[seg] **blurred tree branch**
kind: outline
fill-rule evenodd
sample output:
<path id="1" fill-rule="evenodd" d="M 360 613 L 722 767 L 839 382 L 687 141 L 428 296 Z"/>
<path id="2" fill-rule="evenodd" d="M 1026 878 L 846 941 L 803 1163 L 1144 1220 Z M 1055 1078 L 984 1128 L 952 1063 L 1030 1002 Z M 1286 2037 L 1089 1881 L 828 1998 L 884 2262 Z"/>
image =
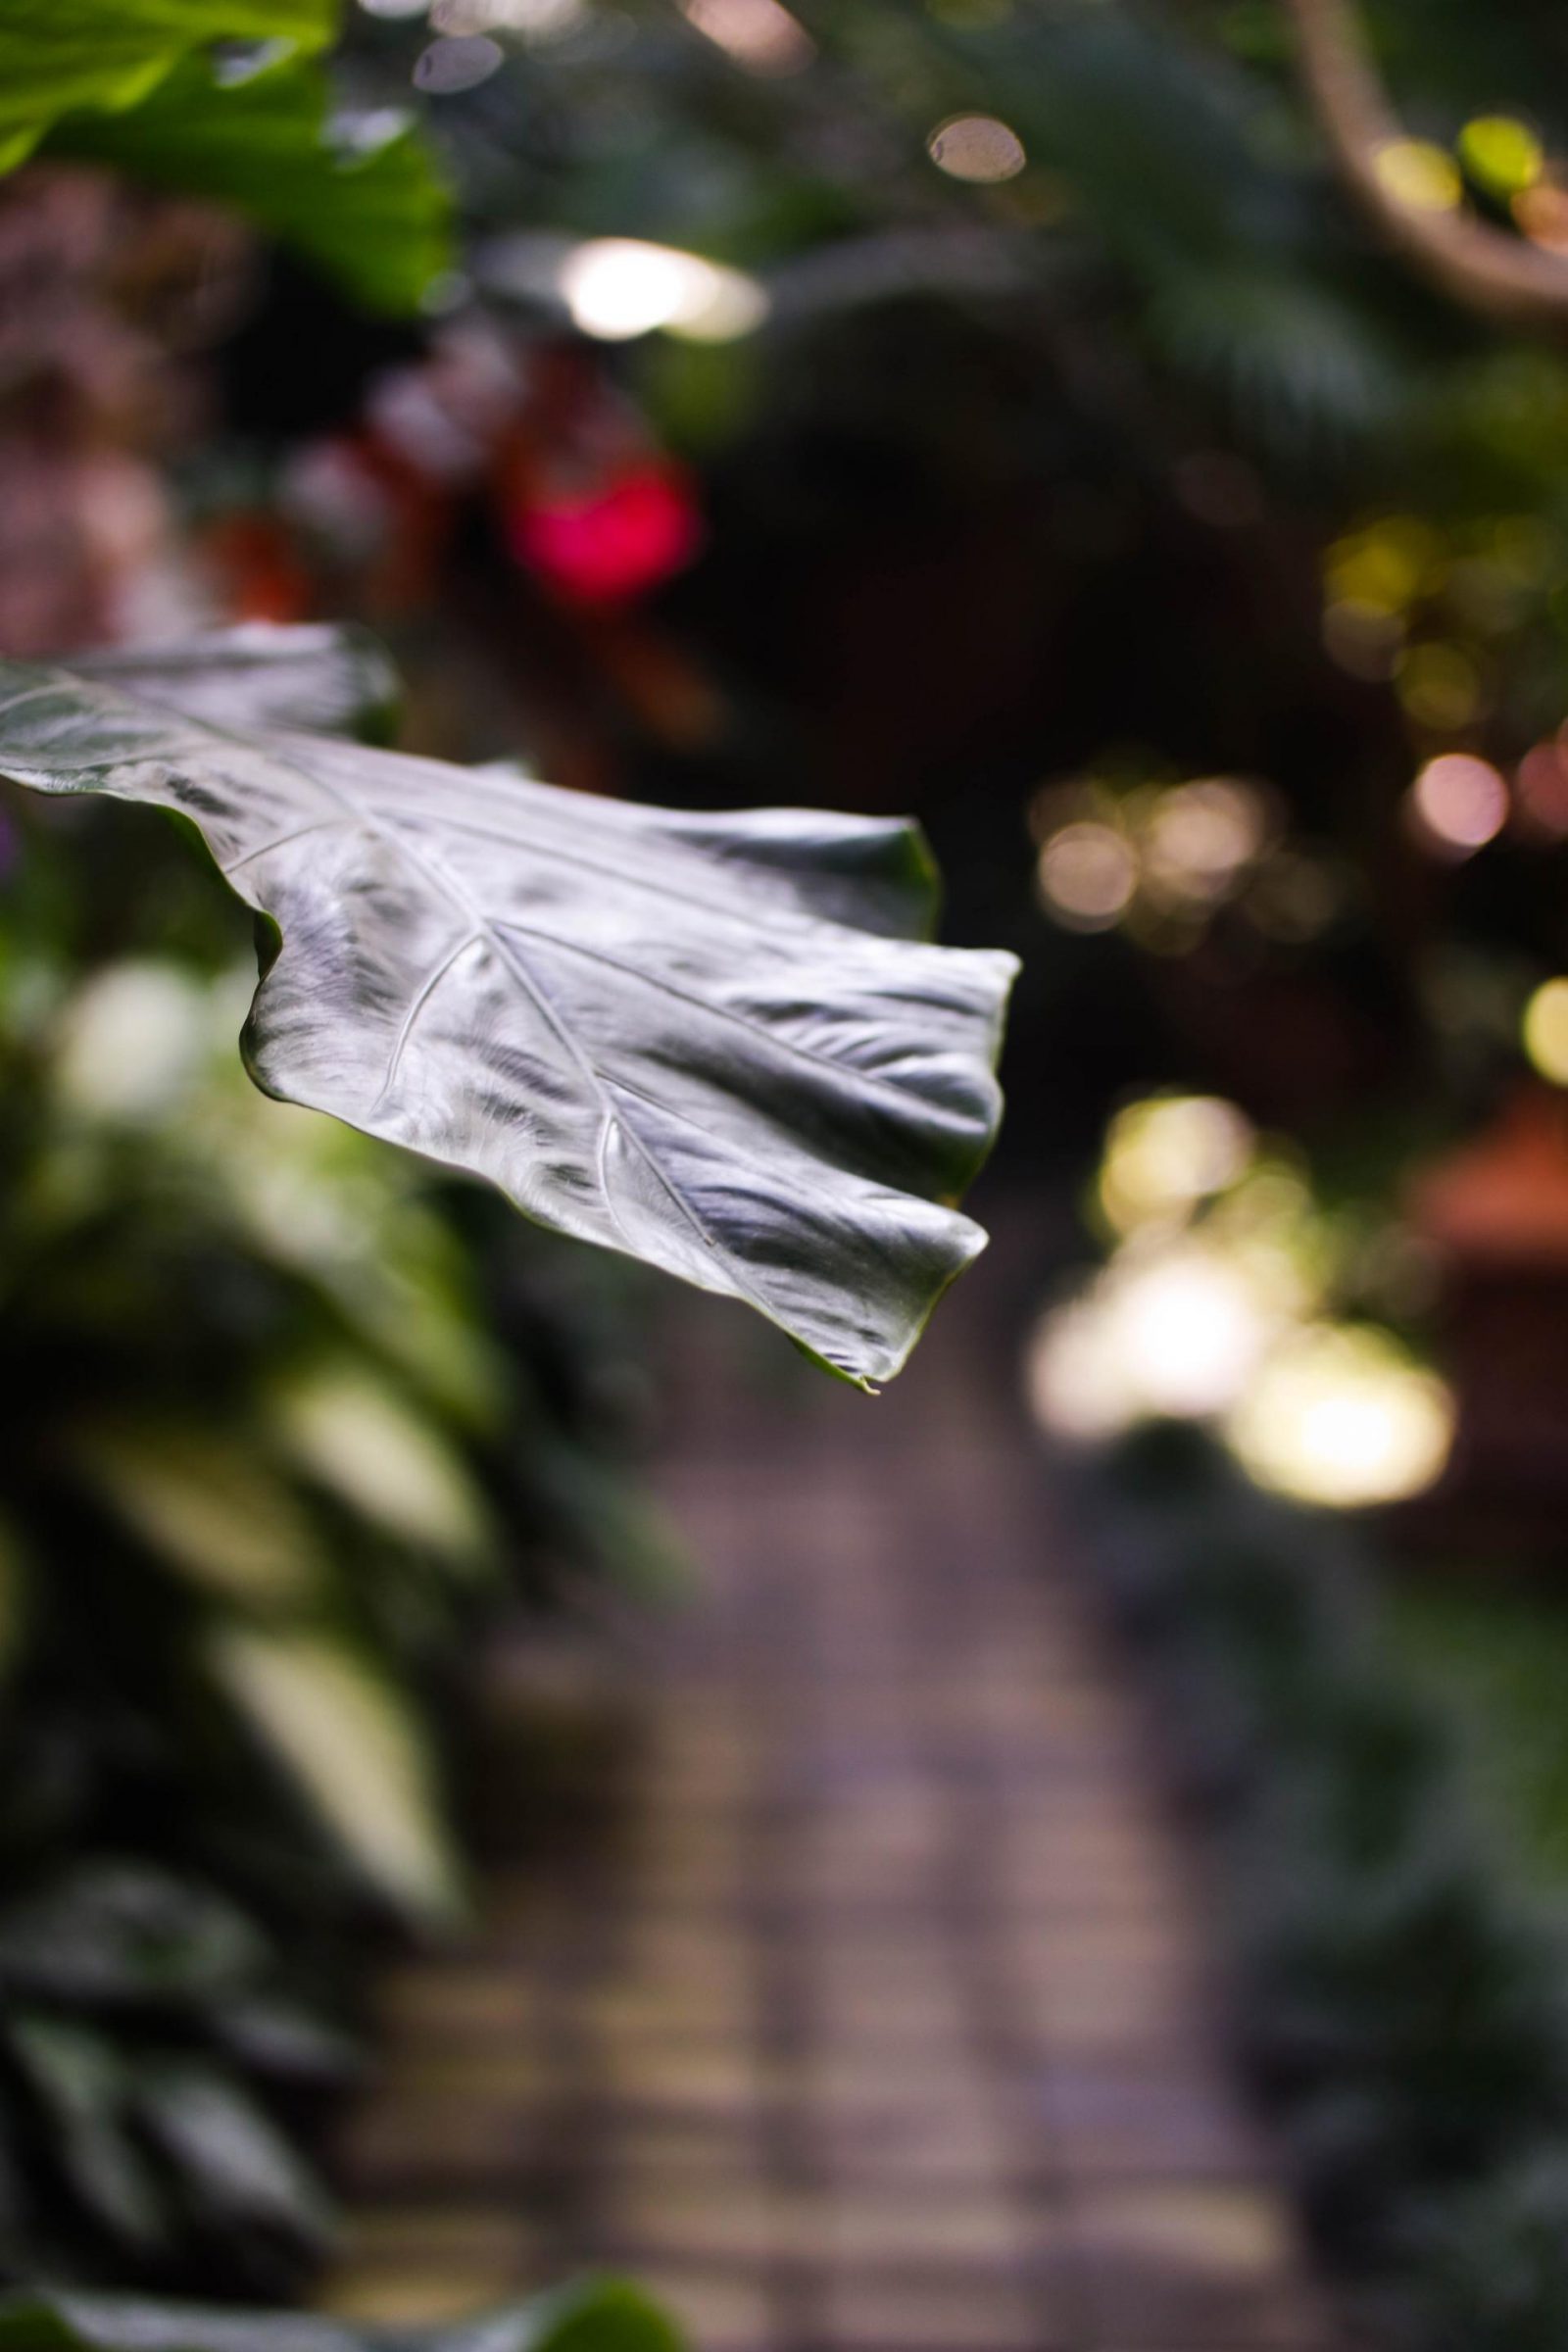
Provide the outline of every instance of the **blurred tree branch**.
<path id="1" fill-rule="evenodd" d="M 1568 261 L 1465 212 L 1418 206 L 1401 195 L 1384 165 L 1389 152 L 1408 139 L 1386 95 L 1353 0 L 1283 0 L 1296 31 L 1301 80 L 1345 184 L 1392 247 L 1454 301 L 1508 325 L 1568 330 Z"/>

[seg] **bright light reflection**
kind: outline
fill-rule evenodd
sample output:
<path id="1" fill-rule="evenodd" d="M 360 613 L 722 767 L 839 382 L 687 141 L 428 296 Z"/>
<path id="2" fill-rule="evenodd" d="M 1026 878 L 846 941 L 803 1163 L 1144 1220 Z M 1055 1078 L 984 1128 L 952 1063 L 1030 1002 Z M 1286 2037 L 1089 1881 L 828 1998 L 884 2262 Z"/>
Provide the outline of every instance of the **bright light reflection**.
<path id="1" fill-rule="evenodd" d="M 1130 903 L 1137 885 L 1138 869 L 1134 853 L 1122 834 L 1110 825 L 1086 819 L 1062 826 L 1043 846 L 1038 864 L 1038 888 L 1050 911 L 1067 928 L 1089 932 L 1111 928 Z"/>
<path id="2" fill-rule="evenodd" d="M 1331 1322 L 1325 1308 L 1343 1249 L 1298 1171 L 1265 1155 L 1246 1114 L 1219 1098 L 1169 1096 L 1132 1104 L 1111 1123 L 1100 1186 L 1108 1220 L 1124 1238 L 1106 1266 L 1038 1326 L 1026 1370 L 1031 1406 L 1044 1427 L 1070 1443 L 1099 1444 L 1152 1417 L 1195 1419 L 1215 1423 L 1245 1468 L 1259 1482 L 1307 1501 L 1344 1508 L 1390 1502 L 1424 1490 L 1442 1473 L 1451 1447 L 1455 1416 L 1450 1392 L 1383 1328 Z M 1568 1084 L 1568 976 L 1543 992 Z"/>
<path id="3" fill-rule="evenodd" d="M 808 31 L 779 0 L 676 0 L 681 13 L 693 28 L 723 51 L 744 70 L 761 75 L 782 76 L 803 71 L 816 57 L 816 45 Z"/>
<path id="4" fill-rule="evenodd" d="M 1258 793 L 1231 778 L 1211 778 L 1181 785 L 1162 794 L 1151 813 L 1144 845 L 1145 863 L 1152 879 L 1180 897 L 1209 900 L 1224 896 L 1240 873 L 1261 852 L 1267 828 Z"/>
<path id="5" fill-rule="evenodd" d="M 1189 1096 L 1150 1101 L 1132 1105 L 1115 1116 L 1109 1129 L 1100 1184 L 1101 1200 L 1109 1221 L 1124 1236 L 1146 1224 L 1183 1217 L 1199 1200 L 1223 1191 L 1238 1181 L 1251 1161 L 1256 1138 L 1251 1123 L 1238 1107 L 1220 1098 Z"/>
<path id="6" fill-rule="evenodd" d="M 760 283 L 743 273 L 674 249 L 631 239 L 591 240 L 574 248 L 561 265 L 557 284 L 577 328 L 602 341 L 628 340 L 660 328 L 696 340 L 719 342 L 735 339 L 756 328 L 767 315 L 768 297 Z"/>
<path id="7" fill-rule="evenodd" d="M 1278 1318 L 1244 1258 L 1189 1241 L 1121 1254 L 1080 1298 L 1047 1315 L 1037 1336 L 1027 1373 L 1031 1401 L 1041 1423 L 1059 1435 L 1080 1442 L 1109 1435 L 1143 1417 L 1208 1418 L 1229 1410 L 1254 1377 L 1278 1329 Z"/>
<path id="8" fill-rule="evenodd" d="M 461 37 L 508 30 L 532 39 L 547 39 L 564 32 L 580 22 L 585 13 L 585 0 L 433 0 L 429 18 L 435 29 Z"/>
<path id="9" fill-rule="evenodd" d="M 1390 1503 L 1422 1493 L 1440 1477 L 1450 1452 L 1454 1430 L 1454 1403 L 1443 1381 L 1414 1364 L 1391 1337 L 1374 1329 L 1321 1324 L 1302 1331 L 1276 1351 L 1240 1397 L 1229 1419 L 1227 1437 L 1246 1470 L 1260 1483 L 1304 1501 L 1345 1508 Z"/>
<path id="10" fill-rule="evenodd" d="M 1522 1040 L 1527 1055 L 1538 1072 L 1553 1084 L 1568 1087 L 1568 977 L 1554 977 L 1537 989 L 1526 1004 L 1522 1024 Z"/>
<path id="11" fill-rule="evenodd" d="M 1093 1293 L 1052 1310 L 1040 1323 L 1026 1363 L 1025 1382 L 1030 1407 L 1040 1427 L 1070 1444 L 1091 1445 L 1113 1437 L 1133 1426 L 1146 1408 L 1135 1368 L 1120 1348 L 1116 1332 L 1098 1296 Z"/>
<path id="12" fill-rule="evenodd" d="M 959 115 L 936 126 L 927 140 L 927 153 L 940 170 L 956 178 L 976 183 L 997 183 L 1012 178 L 1024 170 L 1028 160 L 1022 141 L 1011 127 L 998 118 L 980 115 Z"/>
<path id="13" fill-rule="evenodd" d="M 1125 1263 L 1114 1270 L 1109 1302 L 1114 1343 L 1135 1368 L 1147 1409 L 1154 1414 L 1200 1418 L 1223 1410 L 1232 1403 L 1254 1373 L 1273 1327 L 1243 1265 L 1196 1244 L 1145 1263 Z"/>
<path id="14" fill-rule="evenodd" d="M 1496 767 L 1472 754 L 1445 754 L 1426 763 L 1411 788 L 1410 805 L 1420 831 L 1444 854 L 1462 859 L 1490 842 L 1500 832 L 1508 814 L 1508 793 L 1503 779 Z"/>
<path id="15" fill-rule="evenodd" d="M 414 84 L 429 96 L 454 96 L 478 86 L 498 71 L 505 59 L 500 45 L 488 36 L 456 37 L 441 35 L 425 48 L 415 65 L 413 75 Z"/>

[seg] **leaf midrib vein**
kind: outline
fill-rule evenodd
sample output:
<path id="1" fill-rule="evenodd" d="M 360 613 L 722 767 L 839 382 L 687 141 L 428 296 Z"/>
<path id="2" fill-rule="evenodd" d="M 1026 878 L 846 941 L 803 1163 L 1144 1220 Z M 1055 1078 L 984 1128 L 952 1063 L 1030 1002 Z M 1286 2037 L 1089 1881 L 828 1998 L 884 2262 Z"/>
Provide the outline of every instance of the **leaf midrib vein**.
<path id="1" fill-rule="evenodd" d="M 338 783 L 331 783 L 284 755 L 273 753 L 280 764 L 340 807 L 412 864 L 468 917 L 474 935 L 486 937 L 546 1020 L 588 1082 L 600 1105 L 603 1120 L 612 1122 L 627 1137 L 677 1210 L 705 1246 L 727 1266 L 738 1293 L 770 1320 L 779 1319 L 742 1274 L 732 1252 L 710 1229 L 662 1165 L 638 1128 L 615 1103 L 601 1073 L 516 950 L 510 945 L 497 924 L 439 861 L 410 841 L 395 824 L 382 821 Z M 603 1176 L 605 1138 L 602 1130 L 596 1160 L 605 1206 L 624 1243 L 633 1248 Z M 423 1001 L 428 1003 L 429 987 L 426 983 Z"/>
<path id="2" fill-rule="evenodd" d="M 527 965 L 504 936 L 500 923 L 476 904 L 443 865 L 410 840 L 395 819 L 383 821 L 347 790 L 270 745 L 260 745 L 243 733 L 207 720 L 195 722 L 202 733 L 271 761 L 390 847 L 467 916 L 474 930 L 492 942 L 497 953 L 545 1018 L 588 1083 L 601 1108 L 602 1118 L 624 1134 L 679 1214 L 706 1248 L 725 1265 L 737 1293 L 772 1322 L 782 1320 L 746 1278 L 729 1248 L 713 1234 L 665 1170 L 636 1125 L 612 1100 L 606 1081 Z M 175 772 L 176 754 L 146 749 L 125 758 L 74 763 L 78 772 L 107 772 L 152 765 Z M 604 1203 L 621 1239 L 633 1249 L 603 1174 L 606 1136 L 602 1128 L 596 1162 Z M 818 1057 L 791 1046 L 814 1063 Z"/>

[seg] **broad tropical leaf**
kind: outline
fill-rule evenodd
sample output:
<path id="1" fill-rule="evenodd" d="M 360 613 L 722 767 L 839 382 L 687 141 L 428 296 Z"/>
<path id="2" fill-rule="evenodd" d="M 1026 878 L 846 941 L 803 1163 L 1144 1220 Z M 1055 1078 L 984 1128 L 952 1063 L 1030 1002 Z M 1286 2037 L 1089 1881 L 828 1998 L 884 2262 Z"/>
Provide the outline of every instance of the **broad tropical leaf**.
<path id="1" fill-rule="evenodd" d="M 393 109 L 355 116 L 333 112 L 330 81 L 316 62 L 264 52 L 235 62 L 195 55 L 178 61 L 140 103 L 125 110 L 70 115 L 49 134 L 48 152 L 104 164 L 149 184 L 231 205 L 265 232 L 286 243 L 369 308 L 394 314 L 412 312 L 450 257 L 450 206 L 427 148 L 409 118 Z"/>
<path id="2" fill-rule="evenodd" d="M 13 2060 L 38 2108 L 48 2118 L 50 2141 L 73 2192 L 104 2229 L 122 2244 L 147 2249 L 167 2240 L 169 2218 L 145 2155 L 131 2130 L 130 2106 L 131 2080 L 122 2053 L 90 2027 L 20 2010 L 8 2014 L 3 2025 Z"/>
<path id="3" fill-rule="evenodd" d="M 8 0 L 0 19 L 0 171 L 20 163 L 60 116 L 79 110 L 120 110 L 139 103 L 185 55 L 200 47 L 225 41 L 281 41 L 302 49 L 323 46 L 334 36 L 340 12 L 338 0 Z"/>
<path id="4" fill-rule="evenodd" d="M 994 1069 L 1013 957 L 927 944 L 934 885 L 917 834 L 905 824 L 786 809 L 702 816 L 584 798 L 510 774 L 470 770 L 304 734 L 219 725 L 63 668 L 0 663 L 0 771 L 45 794 L 100 794 L 166 807 L 195 820 L 235 892 L 277 923 L 283 942 L 258 992 L 242 1044 L 262 1089 L 492 1180 L 537 1221 L 640 1258 L 759 1309 L 835 1372 L 865 1387 L 899 1371 L 944 1287 L 982 1248 L 985 1235 L 952 1206 L 986 1155 L 1001 1109 Z"/>
<path id="5" fill-rule="evenodd" d="M 400 695 L 396 670 L 384 648 L 369 632 L 350 625 L 280 625 L 255 621 L 150 648 L 111 648 L 70 657 L 73 670 L 119 687 L 142 700 L 224 726 L 280 727 L 383 740 L 390 731 Z"/>
<path id="6" fill-rule="evenodd" d="M 24 2292 L 0 2299 L 0 2352 L 684 2352 L 683 2338 L 653 2302 L 627 2282 L 598 2279 L 436 2328 L 362 2331 L 328 2320 L 293 2313 L 247 2313 L 79 2292 Z"/>

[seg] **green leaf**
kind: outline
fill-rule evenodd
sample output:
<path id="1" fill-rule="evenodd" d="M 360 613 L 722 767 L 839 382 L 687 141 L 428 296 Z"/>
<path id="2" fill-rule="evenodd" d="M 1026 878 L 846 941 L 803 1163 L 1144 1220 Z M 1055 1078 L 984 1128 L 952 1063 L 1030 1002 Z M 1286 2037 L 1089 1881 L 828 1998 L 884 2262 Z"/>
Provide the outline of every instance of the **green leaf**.
<path id="1" fill-rule="evenodd" d="M 138 1859 L 86 1863 L 35 1894 L 9 1907 L 0 1928 L 0 1987 L 60 2005 L 124 2008 L 218 2001 L 254 1983 L 265 1965 L 267 1949 L 251 1921 L 219 1893 Z"/>
<path id="2" fill-rule="evenodd" d="M 152 703 L 219 725 L 290 728 L 381 741 L 388 737 L 401 694 L 396 670 L 384 648 L 370 632 L 351 625 L 282 625 L 256 621 L 187 639 L 146 647 L 101 649 L 70 658 L 73 669 Z"/>
<path id="3" fill-rule="evenodd" d="M 536 2299 L 437 2328 L 362 2331 L 332 2321 L 292 2313 L 246 2313 L 86 2293 L 27 2291 L 0 2299 L 0 2352 L 686 2352 L 683 2338 L 653 2302 L 632 2285 L 615 2279 L 592 2279 Z"/>
<path id="4" fill-rule="evenodd" d="M 390 1383 L 351 1357 L 313 1363 L 278 1386 L 270 1401 L 270 1420 L 298 1467 L 336 1494 L 347 1507 L 405 1544 L 429 1550 L 458 1570 L 481 1571 L 494 1555 L 494 1536 L 484 1498 L 460 1452 L 428 1414 L 416 1410 Z"/>
<path id="5" fill-rule="evenodd" d="M 137 105 L 191 50 L 221 41 L 283 41 L 300 48 L 321 47 L 334 38 L 340 0 L 7 0 L 0 22 L 0 172 L 21 162 L 54 122 L 69 112 L 87 109 L 115 111 Z"/>
<path id="6" fill-rule="evenodd" d="M 284 944 L 258 991 L 243 1044 L 262 1089 L 492 1180 L 537 1221 L 640 1258 L 759 1309 L 827 1367 L 865 1387 L 899 1371 L 944 1287 L 984 1246 L 983 1232 L 952 1207 L 989 1150 L 1001 1109 L 994 1069 L 1013 957 L 925 944 L 934 893 L 918 836 L 905 824 L 795 809 L 694 815 L 581 797 L 533 782 L 296 734 L 213 726 L 63 669 L 0 663 L 0 771 L 46 794 L 99 793 L 181 811 L 198 825 L 234 890 L 277 922 Z"/>
<path id="7" fill-rule="evenodd" d="M 152 2140 L 173 2167 L 187 2198 L 201 2212 L 229 2227 L 269 2232 L 322 2251 L 329 2229 L 328 2207 L 316 2181 L 280 2132 L 238 2083 L 213 2065 L 186 2060 L 145 2066 L 138 2075 L 135 2092 L 137 2113 Z"/>
<path id="8" fill-rule="evenodd" d="M 418 1917 L 450 1918 L 458 1903 L 456 1869 L 436 1802 L 430 1761 L 416 1717 L 391 1682 L 358 1651 L 329 1636 L 296 1632 L 264 1632 L 233 1626 L 213 1634 L 208 1650 L 216 1677 L 272 1750 L 335 1839 L 385 1896 Z"/>
<path id="9" fill-rule="evenodd" d="M 121 2059 L 107 2043 L 85 2027 L 23 2013 L 7 2019 L 6 2029 L 18 2066 L 49 2124 L 51 2144 L 74 2194 L 114 2236 L 140 2249 L 159 2245 L 167 2234 L 166 2221 L 148 2171 L 126 2129 L 127 2082 Z"/>
<path id="10" fill-rule="evenodd" d="M 209 2021 L 214 2039 L 248 2073 L 310 2085 L 341 2088 L 360 2074 L 360 2047 L 347 2034 L 307 2009 L 284 1998 L 262 1994 L 228 2001 L 214 2011 Z"/>
<path id="11" fill-rule="evenodd" d="M 109 166 L 149 184 L 231 205 L 265 231 L 291 246 L 360 303 L 394 315 L 414 310 L 450 258 L 450 205 L 427 147 L 409 117 L 394 109 L 353 116 L 333 112 L 330 82 L 318 64 L 266 53 L 243 70 L 193 56 L 175 65 L 142 102 L 124 112 L 70 116 L 49 134 L 49 152 Z"/>
<path id="12" fill-rule="evenodd" d="M 243 1441 L 190 1422 L 127 1420 L 78 1428 L 67 1437 L 72 1461 L 85 1483 L 157 1556 L 197 1585 L 252 1607 L 270 1607 L 301 1601 L 319 1588 L 324 1571 L 314 1529 L 296 1497 Z"/>
<path id="13" fill-rule="evenodd" d="M 406 2352 L 686 2352 L 685 2339 L 655 2302 L 633 2284 L 609 2278 L 563 2290 L 514 2315 L 494 2314 L 431 2336 L 416 2337 Z"/>

